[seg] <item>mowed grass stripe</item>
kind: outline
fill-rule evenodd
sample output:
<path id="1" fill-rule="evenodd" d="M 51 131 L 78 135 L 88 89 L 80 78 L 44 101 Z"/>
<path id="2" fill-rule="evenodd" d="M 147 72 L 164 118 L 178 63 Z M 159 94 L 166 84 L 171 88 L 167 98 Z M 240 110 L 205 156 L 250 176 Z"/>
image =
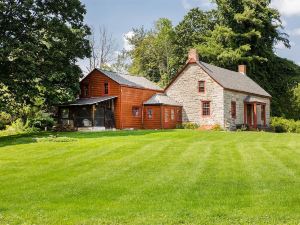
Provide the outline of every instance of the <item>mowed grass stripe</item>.
<path id="1" fill-rule="evenodd" d="M 300 219 L 299 176 L 299 157 L 300 135 L 245 132 L 238 133 L 220 132 L 205 132 L 181 130 L 174 131 L 142 131 L 91 133 L 64 133 L 59 135 L 77 138 L 78 142 L 68 143 L 33 143 L 31 136 L 1 139 L 0 156 L 0 224 L 152 224 L 299 224 Z"/>

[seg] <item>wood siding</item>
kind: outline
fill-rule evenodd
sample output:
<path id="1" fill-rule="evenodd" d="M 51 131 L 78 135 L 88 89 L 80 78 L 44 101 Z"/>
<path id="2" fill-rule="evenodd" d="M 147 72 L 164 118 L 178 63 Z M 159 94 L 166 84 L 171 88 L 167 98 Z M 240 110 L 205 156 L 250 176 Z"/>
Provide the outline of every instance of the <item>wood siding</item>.
<path id="1" fill-rule="evenodd" d="M 121 129 L 130 128 L 140 129 L 143 128 L 142 121 L 143 102 L 144 102 L 150 98 L 155 94 L 158 93 L 162 93 L 163 91 L 152 90 L 148 89 L 142 89 L 124 86 L 122 86 L 121 89 Z M 135 107 L 140 107 L 140 113 L 138 117 L 133 116 L 132 113 L 132 108 Z"/>
<path id="2" fill-rule="evenodd" d="M 162 106 L 144 106 L 144 114 L 143 116 L 144 120 L 144 124 L 143 124 L 145 129 L 160 129 L 164 128 L 162 126 L 161 107 Z M 152 118 L 148 118 L 148 114 L 147 113 L 148 109 L 151 109 L 152 111 Z"/>
<path id="3" fill-rule="evenodd" d="M 152 106 L 145 106 L 144 109 L 144 128 L 147 129 L 175 129 L 178 124 L 182 124 L 182 107 L 176 106 L 160 106 L 154 105 Z M 151 119 L 148 118 L 147 111 L 148 109 L 152 109 L 153 115 Z M 174 110 L 174 117 L 172 120 L 171 111 Z M 166 119 L 166 114 L 168 114 L 168 119 Z"/>
<path id="4" fill-rule="evenodd" d="M 85 78 L 80 82 L 81 93 L 80 94 L 80 98 L 90 98 L 95 97 L 110 96 L 114 96 L 118 97 L 114 100 L 115 105 L 114 106 L 115 124 L 117 129 L 120 129 L 120 123 L 121 97 L 121 86 L 116 82 L 111 79 L 99 71 L 95 70 L 94 70 Z M 108 82 L 108 94 L 104 94 L 104 84 Z M 84 96 L 84 86 L 88 84 L 88 96 Z"/>

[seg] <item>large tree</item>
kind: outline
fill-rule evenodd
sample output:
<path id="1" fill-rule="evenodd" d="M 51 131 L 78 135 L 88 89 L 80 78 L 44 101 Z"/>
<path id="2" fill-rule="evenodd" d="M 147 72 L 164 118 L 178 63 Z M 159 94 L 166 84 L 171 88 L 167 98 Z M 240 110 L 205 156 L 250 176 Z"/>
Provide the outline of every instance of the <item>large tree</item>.
<path id="1" fill-rule="evenodd" d="M 129 70 L 131 73 L 143 75 L 155 82 L 159 82 L 163 85 L 167 84 L 175 71 L 173 53 L 174 49 L 173 41 L 174 43 L 174 29 L 172 25 L 171 21 L 165 18 L 162 18 L 155 22 L 154 30 L 146 31 L 142 28 L 133 30 L 134 34 L 132 37 L 128 38 L 129 42 L 133 47 L 133 50 L 129 52 L 133 60 L 132 64 Z"/>
<path id="2" fill-rule="evenodd" d="M 0 3 L 0 86 L 7 96 L 14 98 L 14 102 L 27 105 L 34 105 L 38 99 L 44 99 L 46 105 L 62 102 L 73 98 L 79 89 L 78 84 L 79 79 L 82 73 L 79 67 L 76 63 L 78 58 L 84 58 L 90 55 L 90 47 L 87 38 L 90 32 L 88 27 L 84 23 L 85 8 L 79 0 L 2 0 Z M 2 111 L 7 109 L 2 103 Z"/>

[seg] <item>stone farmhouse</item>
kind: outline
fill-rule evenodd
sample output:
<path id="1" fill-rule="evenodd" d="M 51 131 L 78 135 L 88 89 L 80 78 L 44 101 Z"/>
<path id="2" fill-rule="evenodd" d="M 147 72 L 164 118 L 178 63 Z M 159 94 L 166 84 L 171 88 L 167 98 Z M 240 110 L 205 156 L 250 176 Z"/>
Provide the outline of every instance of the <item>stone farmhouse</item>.
<path id="1" fill-rule="evenodd" d="M 189 52 L 187 63 L 164 90 L 154 83 L 141 76 L 134 76 L 121 74 L 95 69 L 80 81 L 81 92 L 79 98 L 74 102 L 63 104 L 58 107 L 58 121 L 63 126 L 69 126 L 79 130 L 98 130 L 115 128 L 120 129 L 170 129 L 175 128 L 182 123 L 197 123 L 201 128 L 209 129 L 217 125 L 225 129 L 232 130 L 244 125 L 255 129 L 259 128 L 263 129 L 269 126 L 270 118 L 270 107 L 271 95 L 246 75 L 246 66 L 242 65 L 238 66 L 238 73 L 199 61 L 197 51 L 193 49 Z"/>

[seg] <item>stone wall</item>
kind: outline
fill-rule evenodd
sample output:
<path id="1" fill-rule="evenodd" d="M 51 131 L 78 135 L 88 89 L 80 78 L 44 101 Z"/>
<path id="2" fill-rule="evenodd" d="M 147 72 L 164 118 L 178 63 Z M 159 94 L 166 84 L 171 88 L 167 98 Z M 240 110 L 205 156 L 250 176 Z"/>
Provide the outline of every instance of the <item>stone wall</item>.
<path id="1" fill-rule="evenodd" d="M 234 129 L 236 125 L 239 125 L 244 124 L 244 99 L 250 94 L 246 94 L 227 90 L 224 90 L 224 112 L 225 124 L 225 128 L 230 129 Z M 254 95 L 251 96 L 253 96 L 261 102 L 265 103 L 266 105 L 266 125 L 269 126 L 270 122 L 270 99 L 268 98 L 259 97 Z M 236 119 L 232 119 L 231 114 L 231 101 L 235 101 L 236 103 Z M 261 119 L 261 107 L 259 104 L 257 107 L 257 119 L 258 125 L 263 125 L 263 121 Z"/>
<path id="2" fill-rule="evenodd" d="M 182 116 L 183 122 L 191 122 L 196 123 L 201 126 L 212 126 L 217 124 L 224 127 L 224 92 L 222 87 L 218 84 L 203 70 L 196 64 L 189 64 L 181 74 L 177 78 L 166 91 L 166 94 L 175 100 L 183 105 L 183 109 Z M 202 114 L 201 101 L 210 101 L 211 107 L 211 115 L 207 117 L 203 117 Z M 205 81 L 205 93 L 199 93 L 198 84 L 199 81 Z"/>

